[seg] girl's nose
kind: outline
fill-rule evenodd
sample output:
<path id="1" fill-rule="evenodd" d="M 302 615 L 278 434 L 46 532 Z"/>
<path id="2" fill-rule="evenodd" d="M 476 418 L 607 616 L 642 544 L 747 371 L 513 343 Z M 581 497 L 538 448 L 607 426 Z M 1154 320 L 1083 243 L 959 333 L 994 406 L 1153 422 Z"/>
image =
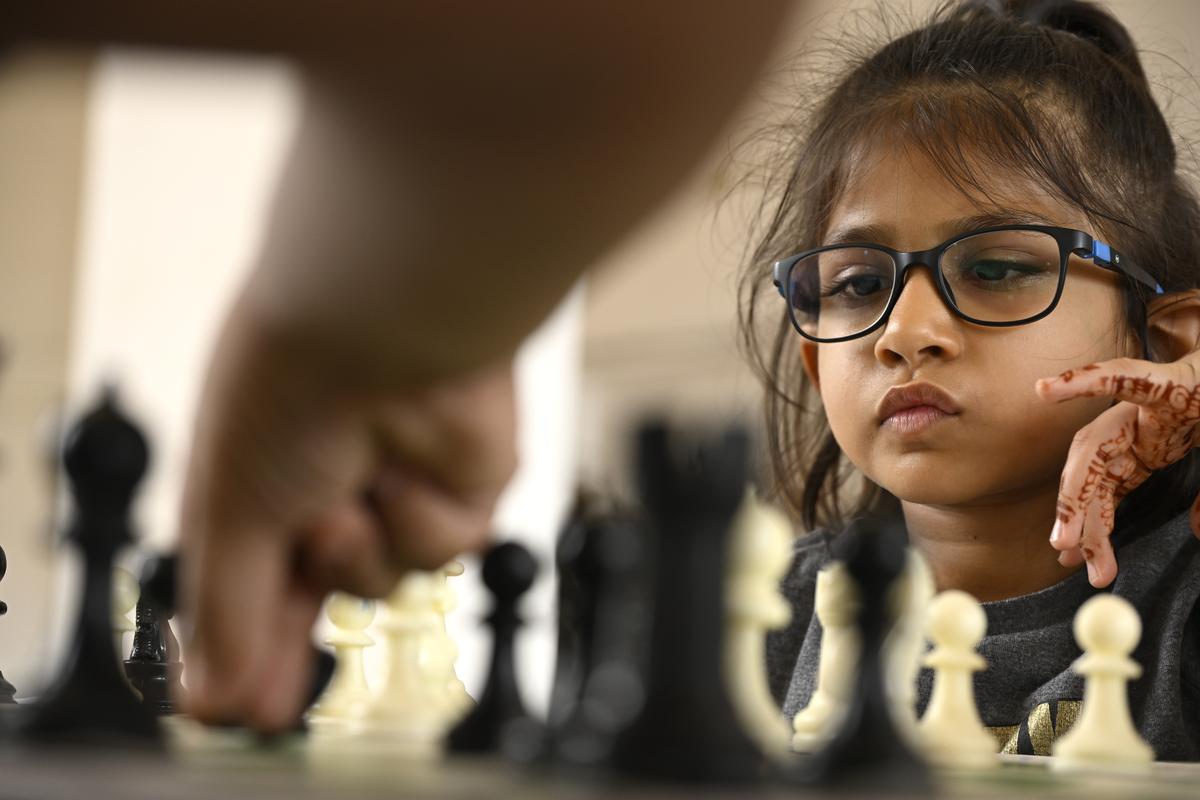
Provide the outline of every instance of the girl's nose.
<path id="1" fill-rule="evenodd" d="M 905 362 L 914 370 L 927 360 L 936 358 L 949 359 L 957 357 L 961 352 L 962 346 L 960 321 L 943 300 L 937 289 L 932 269 L 919 265 L 913 267 L 907 272 L 901 293 L 874 347 L 874 352 L 879 362 L 891 368 Z"/>

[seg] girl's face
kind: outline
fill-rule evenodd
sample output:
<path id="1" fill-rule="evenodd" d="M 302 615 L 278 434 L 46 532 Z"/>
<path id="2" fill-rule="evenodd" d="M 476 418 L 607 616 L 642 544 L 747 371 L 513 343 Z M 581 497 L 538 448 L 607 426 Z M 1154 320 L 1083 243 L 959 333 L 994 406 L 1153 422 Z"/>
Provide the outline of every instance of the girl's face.
<path id="1" fill-rule="evenodd" d="M 806 369 L 817 382 L 831 428 L 847 457 L 867 476 L 904 501 L 925 505 L 968 506 L 1010 502 L 1030 493 L 1055 493 L 1073 435 L 1111 404 L 1103 397 L 1053 405 L 1036 397 L 1035 380 L 1092 362 L 1139 353 L 1122 349 L 1121 277 L 1072 255 L 1062 298 L 1050 316 L 1023 326 L 1000 328 L 977 326 L 960 319 L 942 302 L 928 267 L 913 268 L 886 325 L 864 337 L 846 342 L 818 345 L 805 340 L 801 346 Z M 1025 211 L 1043 223 L 1096 233 L 1078 210 L 1060 204 L 1023 178 L 998 176 L 987 187 L 987 199 L 968 197 L 946 180 L 925 157 L 897 148 L 858 163 L 827 225 L 826 242 L 849 229 L 870 228 L 874 241 L 905 252 L 929 249 L 975 225 L 964 221 L 1004 209 Z M 891 387 L 914 382 L 930 382 L 952 396 L 962 411 L 914 432 L 880 422 L 876 407 Z"/>

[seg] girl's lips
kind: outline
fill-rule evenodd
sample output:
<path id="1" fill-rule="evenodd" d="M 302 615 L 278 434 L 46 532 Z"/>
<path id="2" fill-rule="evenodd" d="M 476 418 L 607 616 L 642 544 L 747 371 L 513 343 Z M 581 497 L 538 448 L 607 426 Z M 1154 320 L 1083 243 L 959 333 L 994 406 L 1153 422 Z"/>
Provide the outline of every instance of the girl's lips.
<path id="1" fill-rule="evenodd" d="M 898 411 L 885 419 L 882 426 L 900 434 L 914 434 L 922 432 L 942 421 L 956 415 L 949 414 L 934 406 L 928 405 L 920 405 L 906 408 Z"/>
<path id="2" fill-rule="evenodd" d="M 881 423 L 898 412 L 922 406 L 930 406 L 948 415 L 955 415 L 963 410 L 956 400 L 945 390 L 934 384 L 921 381 L 905 385 L 895 386 L 888 390 L 878 403 L 876 411 L 877 418 Z"/>

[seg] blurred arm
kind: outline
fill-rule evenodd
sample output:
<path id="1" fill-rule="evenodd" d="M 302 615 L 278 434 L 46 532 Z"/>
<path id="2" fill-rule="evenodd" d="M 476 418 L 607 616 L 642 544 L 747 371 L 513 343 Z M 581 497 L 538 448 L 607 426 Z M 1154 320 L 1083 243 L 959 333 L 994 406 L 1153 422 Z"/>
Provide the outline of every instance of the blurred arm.
<path id="1" fill-rule="evenodd" d="M 143 0 L 32 1 L 3 3 L 0 28 L 12 40 L 134 43 L 283 53 L 297 60 L 305 95 L 300 129 L 281 186 L 248 303 L 284 334 L 405 381 L 472 368 L 509 352 L 548 313 L 598 253 L 664 197 L 704 153 L 750 85 L 783 19 L 786 0 L 705 4 L 676 1 L 620 5 L 529 0 L 502 4 L 454 2 L 227 2 L 175 4 Z"/>

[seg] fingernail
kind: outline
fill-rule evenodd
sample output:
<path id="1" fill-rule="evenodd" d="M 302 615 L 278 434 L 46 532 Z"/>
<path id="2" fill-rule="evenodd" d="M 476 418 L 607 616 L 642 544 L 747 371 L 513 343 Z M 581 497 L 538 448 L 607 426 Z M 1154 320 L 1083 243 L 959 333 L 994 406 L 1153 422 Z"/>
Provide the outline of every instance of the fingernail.
<path id="1" fill-rule="evenodd" d="M 1056 545 L 1060 542 L 1062 534 L 1062 524 L 1061 520 L 1056 519 L 1051 532 L 1049 541 L 1052 545 Z"/>
<path id="2" fill-rule="evenodd" d="M 1086 564 L 1089 583 L 1095 585 L 1099 578 L 1099 574 L 1098 570 L 1092 561 L 1088 560 Z"/>

